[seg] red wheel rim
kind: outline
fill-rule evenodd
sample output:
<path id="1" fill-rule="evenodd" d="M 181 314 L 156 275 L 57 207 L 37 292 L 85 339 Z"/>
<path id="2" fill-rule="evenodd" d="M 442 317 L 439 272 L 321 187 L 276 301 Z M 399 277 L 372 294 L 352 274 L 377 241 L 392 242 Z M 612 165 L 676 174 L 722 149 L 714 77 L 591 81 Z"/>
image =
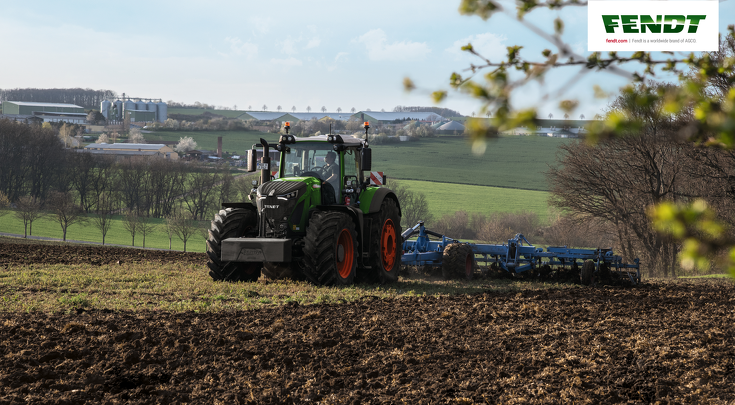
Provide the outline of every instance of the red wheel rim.
<path id="1" fill-rule="evenodd" d="M 344 279 L 349 277 L 352 271 L 354 256 L 354 245 L 352 236 L 348 229 L 343 229 L 339 236 L 336 248 L 336 263 L 339 276 Z"/>
<path id="2" fill-rule="evenodd" d="M 396 261 L 396 256 L 397 252 L 395 244 L 396 244 L 396 231 L 392 219 L 387 219 L 383 226 L 381 234 L 381 259 L 385 270 L 389 272 L 393 270 L 394 265 Z"/>
<path id="3" fill-rule="evenodd" d="M 471 253 L 467 255 L 465 265 L 465 272 L 468 277 L 472 274 L 473 270 L 473 266 L 474 262 L 473 257 L 474 255 Z"/>

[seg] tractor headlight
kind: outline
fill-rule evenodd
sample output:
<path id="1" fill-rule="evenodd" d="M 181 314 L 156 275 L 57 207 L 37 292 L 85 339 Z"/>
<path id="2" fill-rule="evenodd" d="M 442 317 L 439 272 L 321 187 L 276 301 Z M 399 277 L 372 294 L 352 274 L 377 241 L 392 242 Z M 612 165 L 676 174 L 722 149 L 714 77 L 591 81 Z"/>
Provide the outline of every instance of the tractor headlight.
<path id="1" fill-rule="evenodd" d="M 278 199 L 285 200 L 293 199 L 298 197 L 298 191 L 294 191 L 289 193 L 281 195 L 278 196 Z"/>

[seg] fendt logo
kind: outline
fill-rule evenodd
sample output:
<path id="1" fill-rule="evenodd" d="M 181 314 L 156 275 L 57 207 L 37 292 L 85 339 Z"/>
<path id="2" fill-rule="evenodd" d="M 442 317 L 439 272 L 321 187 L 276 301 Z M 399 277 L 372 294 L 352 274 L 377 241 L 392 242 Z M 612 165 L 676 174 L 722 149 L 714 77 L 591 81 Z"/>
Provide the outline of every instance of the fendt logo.
<path id="1" fill-rule="evenodd" d="M 717 51 L 719 43 L 719 4 L 717 0 L 655 1 L 622 1 L 612 0 L 608 1 L 588 0 L 588 51 L 661 51 L 672 52 Z"/>
<path id="2" fill-rule="evenodd" d="M 687 33 L 696 33 L 699 25 L 700 21 L 706 19 L 707 15 L 664 15 L 657 15 L 655 19 L 649 15 L 601 15 L 603 20 L 606 33 L 616 33 L 615 28 L 620 27 L 618 23 L 622 24 L 622 33 L 663 33 L 670 34 L 681 33 L 687 25 L 686 22 L 689 21 L 688 29 Z"/>

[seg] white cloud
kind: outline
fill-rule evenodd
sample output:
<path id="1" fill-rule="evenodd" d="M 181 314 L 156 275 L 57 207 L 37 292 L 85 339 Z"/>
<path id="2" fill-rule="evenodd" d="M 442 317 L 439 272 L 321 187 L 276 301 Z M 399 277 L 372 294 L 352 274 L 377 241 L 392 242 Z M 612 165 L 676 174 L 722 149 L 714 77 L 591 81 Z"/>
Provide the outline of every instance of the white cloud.
<path id="1" fill-rule="evenodd" d="M 294 40 L 291 36 L 288 36 L 285 40 L 281 42 L 281 52 L 287 55 L 293 55 L 299 52 L 296 49 L 296 44 L 301 41 L 301 38 L 297 39 Z"/>
<path id="2" fill-rule="evenodd" d="M 302 66 L 303 62 L 300 60 L 293 57 L 290 57 L 286 59 L 278 59 L 274 58 L 270 60 L 271 63 L 277 65 L 285 67 Z"/>
<path id="3" fill-rule="evenodd" d="M 243 42 L 237 37 L 227 37 L 224 41 L 230 44 L 231 54 L 236 55 L 245 55 L 249 59 L 256 57 L 258 52 L 258 45 L 249 42 Z"/>
<path id="4" fill-rule="evenodd" d="M 266 34 L 270 32 L 271 28 L 274 24 L 273 19 L 269 17 L 265 18 L 257 18 L 253 17 L 249 19 L 249 20 L 256 33 L 262 34 Z"/>
<path id="5" fill-rule="evenodd" d="M 349 53 L 345 52 L 340 52 L 335 56 L 334 61 L 337 62 L 341 60 L 346 60 Z"/>
<path id="6" fill-rule="evenodd" d="M 475 59 L 476 57 L 460 49 L 464 46 L 471 43 L 475 51 L 484 57 L 494 61 L 500 59 L 504 59 L 507 54 L 506 43 L 508 39 L 505 35 L 499 35 L 491 33 L 485 33 L 471 36 L 455 41 L 453 45 L 444 51 L 455 56 L 456 59 L 466 59 L 470 58 Z"/>
<path id="7" fill-rule="evenodd" d="M 318 37 L 315 37 L 311 39 L 307 42 L 306 49 L 309 49 L 317 47 L 320 45 L 321 41 Z"/>
<path id="8" fill-rule="evenodd" d="M 431 50 L 425 42 L 420 43 L 407 41 L 387 43 L 387 37 L 385 33 L 382 29 L 374 29 L 359 37 L 357 41 L 364 44 L 367 49 L 369 59 L 375 61 L 416 61 L 423 60 Z"/>

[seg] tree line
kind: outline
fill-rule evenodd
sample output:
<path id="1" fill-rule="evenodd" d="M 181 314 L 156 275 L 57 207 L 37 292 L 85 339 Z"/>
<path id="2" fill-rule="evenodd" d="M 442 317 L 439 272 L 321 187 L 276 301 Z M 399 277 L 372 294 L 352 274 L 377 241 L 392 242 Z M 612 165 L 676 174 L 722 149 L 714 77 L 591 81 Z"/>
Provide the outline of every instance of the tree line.
<path id="1" fill-rule="evenodd" d="M 41 210 L 52 210 L 62 206 L 70 206 L 64 211 L 75 212 L 80 215 L 105 213 L 110 215 L 131 212 L 140 217 L 166 218 L 173 216 L 182 216 L 194 220 L 210 219 L 219 209 L 222 202 L 245 198 L 250 189 L 249 179 L 234 177 L 227 169 L 214 169 L 194 163 L 156 158 L 140 157 L 118 160 L 105 155 L 98 155 L 65 148 L 58 135 L 52 128 L 19 123 L 5 119 L 0 121 L 0 162 L 0 193 L 16 208 L 34 204 Z"/>
<path id="2" fill-rule="evenodd" d="M 117 98 L 117 93 L 111 90 L 98 90 L 77 88 L 57 89 L 21 88 L 13 89 L 0 89 L 0 101 L 12 101 L 33 102 L 54 103 L 75 104 L 88 109 L 99 109 L 102 101 L 106 99 Z"/>

